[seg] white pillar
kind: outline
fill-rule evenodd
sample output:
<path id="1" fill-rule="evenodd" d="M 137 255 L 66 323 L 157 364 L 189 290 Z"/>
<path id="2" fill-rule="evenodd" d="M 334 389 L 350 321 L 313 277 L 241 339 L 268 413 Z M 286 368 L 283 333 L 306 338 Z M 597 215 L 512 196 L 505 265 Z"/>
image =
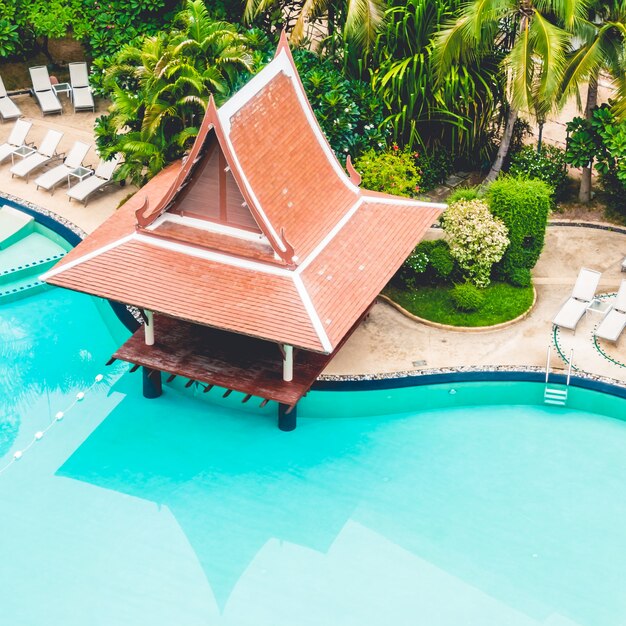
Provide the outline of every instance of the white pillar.
<path id="1" fill-rule="evenodd" d="M 291 382 L 293 379 L 293 346 L 284 343 L 283 347 L 284 351 L 283 368 L 283 380 L 286 382 Z"/>
<path id="2" fill-rule="evenodd" d="M 145 336 L 145 345 L 154 345 L 155 341 L 154 336 L 154 327 L 153 312 L 146 309 L 145 314 L 145 320 L 144 324 Z"/>

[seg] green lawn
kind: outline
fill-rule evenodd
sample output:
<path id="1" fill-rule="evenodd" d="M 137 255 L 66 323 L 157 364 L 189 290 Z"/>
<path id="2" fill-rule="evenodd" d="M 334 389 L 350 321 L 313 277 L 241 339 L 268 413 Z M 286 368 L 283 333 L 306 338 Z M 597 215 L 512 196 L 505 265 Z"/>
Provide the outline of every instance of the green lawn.
<path id="1" fill-rule="evenodd" d="M 411 313 L 422 318 L 447 325 L 471 327 L 488 326 L 505 322 L 514 319 L 529 309 L 533 301 L 533 287 L 519 288 L 506 283 L 494 282 L 484 290 L 485 296 L 485 301 L 480 310 L 470 313 L 461 312 L 455 309 L 450 294 L 451 286 L 447 285 L 439 286 L 421 286 L 414 290 L 406 290 L 391 286 L 387 286 L 383 293 Z"/>

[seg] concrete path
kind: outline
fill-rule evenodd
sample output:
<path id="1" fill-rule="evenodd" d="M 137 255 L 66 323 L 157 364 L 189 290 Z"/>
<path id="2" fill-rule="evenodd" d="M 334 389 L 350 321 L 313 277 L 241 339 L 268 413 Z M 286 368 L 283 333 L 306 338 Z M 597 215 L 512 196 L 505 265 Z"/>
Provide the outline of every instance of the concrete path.
<path id="1" fill-rule="evenodd" d="M 89 233 L 112 214 L 123 199 L 137 189 L 130 186 L 121 187 L 117 186 L 110 187 L 102 193 L 94 195 L 85 208 L 81 203 L 68 201 L 65 186 L 60 186 L 52 193 L 42 190 L 37 190 L 33 182 L 34 175 L 29 183 L 22 179 L 10 177 L 11 159 L 0 164 L 0 186 L 1 190 L 61 215 Z M 84 161 L 85 165 L 97 166 L 99 160 L 95 148 L 93 128 L 96 117 L 105 113 L 109 104 L 96 98 L 97 112 L 82 112 L 74 113 L 72 105 L 63 93 L 60 98 L 64 108 L 63 114 L 43 116 L 35 100 L 28 95 L 15 96 L 11 97 L 21 109 L 25 120 L 34 122 L 27 140 L 38 146 L 48 129 L 54 129 L 65 133 L 58 150 L 67 153 L 77 139 L 93 145 Z M 14 123 L 10 121 L 0 125 L 0 144 L 7 140 Z M 52 166 L 58 165 L 59 161 L 55 161 Z"/>
<path id="2" fill-rule="evenodd" d="M 370 316 L 348 341 L 326 370 L 326 374 L 386 373 L 408 370 L 423 370 L 441 367 L 519 365 L 545 366 L 547 346 L 553 342 L 552 318 L 569 295 L 581 265 L 603 272 L 599 292 L 615 292 L 625 274 L 620 272 L 620 264 L 626 253 L 626 235 L 597 229 L 556 226 L 549 228 L 544 251 L 534 271 L 534 279 L 537 291 L 537 303 L 529 316 L 520 322 L 502 330 L 477 332 L 440 330 L 409 319 L 385 303 L 376 304 Z M 602 357 L 593 349 L 591 331 L 600 318 L 591 314 L 581 322 L 576 333 L 564 330 L 558 333 L 566 354 L 574 347 L 574 364 L 586 371 L 626 382 L 626 369 Z M 626 332 L 617 346 L 605 346 L 608 353 L 626 363 Z M 564 364 L 553 350 L 553 366 L 563 368 Z"/>

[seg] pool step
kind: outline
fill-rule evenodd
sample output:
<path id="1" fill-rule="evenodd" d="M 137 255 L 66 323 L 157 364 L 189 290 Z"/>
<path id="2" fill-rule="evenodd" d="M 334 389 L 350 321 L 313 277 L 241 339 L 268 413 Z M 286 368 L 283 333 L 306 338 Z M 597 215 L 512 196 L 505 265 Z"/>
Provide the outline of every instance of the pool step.
<path id="1" fill-rule="evenodd" d="M 34 231 L 35 226 L 35 222 L 34 218 L 9 206 L 5 205 L 0 208 L 0 250 L 5 249 Z"/>
<path id="2" fill-rule="evenodd" d="M 30 296 L 41 292 L 49 288 L 49 285 L 32 276 L 28 276 L 24 278 L 10 283 L 6 285 L 0 285 L 0 307 L 4 304 Z"/>
<path id="3" fill-rule="evenodd" d="M 566 389 L 555 388 L 546 386 L 544 392 L 544 403 L 547 404 L 559 406 L 565 406 L 567 401 L 568 394 L 568 390 Z"/>
<path id="4" fill-rule="evenodd" d="M 10 283 L 22 280 L 28 277 L 38 277 L 56 264 L 65 255 L 65 251 L 48 257 L 27 262 L 6 270 L 0 271 L 0 290 Z"/>

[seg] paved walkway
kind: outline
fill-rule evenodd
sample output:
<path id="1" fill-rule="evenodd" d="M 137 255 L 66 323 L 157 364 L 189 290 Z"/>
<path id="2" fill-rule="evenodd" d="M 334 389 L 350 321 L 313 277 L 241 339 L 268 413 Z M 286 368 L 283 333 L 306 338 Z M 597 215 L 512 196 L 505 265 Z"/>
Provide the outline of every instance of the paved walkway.
<path id="1" fill-rule="evenodd" d="M 57 188 L 53 194 L 43 190 L 37 190 L 32 180 L 29 184 L 21 178 L 12 178 L 10 173 L 11 159 L 0 165 L 0 190 L 26 200 L 66 217 L 87 232 L 92 231 L 110 215 L 114 212 L 120 202 L 136 189 L 132 187 L 112 186 L 102 193 L 94 195 L 86 207 L 77 202 L 70 202 L 65 193 L 66 188 L 62 186 Z M 34 122 L 27 140 L 38 146 L 48 129 L 63 131 L 64 135 L 59 147 L 60 152 L 67 152 L 78 139 L 92 145 L 84 163 L 95 167 L 99 160 L 95 150 L 93 130 L 95 118 L 106 112 L 107 105 L 101 100 L 97 101 L 97 112 L 73 112 L 72 106 L 64 94 L 60 96 L 64 109 L 64 114 L 43 116 L 35 100 L 28 95 L 12 97 L 23 113 L 23 119 Z M 5 142 L 14 124 L 10 121 L 0 125 L 0 143 Z M 58 165 L 58 160 L 52 165 Z"/>
<path id="2" fill-rule="evenodd" d="M 533 273 L 537 294 L 537 302 L 531 314 L 522 321 L 502 330 L 475 332 L 441 330 L 412 321 L 385 303 L 376 304 L 370 316 L 348 341 L 326 370 L 328 374 L 378 373 L 417 370 L 456 366 L 545 366 L 547 348 L 554 340 L 551 320 L 570 293 L 579 270 L 582 265 L 603 272 L 598 292 L 615 292 L 625 274 L 620 272 L 620 264 L 626 253 L 626 235 L 597 229 L 554 226 L 548 229 L 545 249 Z M 593 346 L 592 330 L 600 318 L 590 313 L 580 324 L 576 333 L 564 330 L 558 332 L 559 342 L 567 356 L 574 347 L 574 365 L 587 372 L 626 382 L 626 368 L 603 357 Z M 626 362 L 626 331 L 617 346 L 603 343 L 601 347 L 616 360 Z M 558 369 L 565 366 L 553 349 L 552 366 Z"/>
<path id="3" fill-rule="evenodd" d="M 549 228 L 544 252 L 533 274 L 538 296 L 535 308 L 526 319 L 508 328 L 496 331 L 471 332 L 439 330 L 410 320 L 387 304 L 379 303 L 373 308 L 372 313 L 341 350 L 326 370 L 326 374 L 369 374 L 461 366 L 544 366 L 547 346 L 555 340 L 550 321 L 571 291 L 580 267 L 584 265 L 603 272 L 599 291 L 614 293 L 625 274 L 620 273 L 620 262 L 626 255 L 626 235 L 598 229 L 557 226 Z M 113 188 L 93 200 L 85 207 L 78 203 L 70 203 L 61 187 L 53 195 L 21 180 L 11 178 L 9 164 L 0 165 L 0 187 L 3 191 L 34 203 L 70 220 L 87 232 L 91 232 L 110 215 L 133 188 Z M 600 318 L 591 313 L 580 324 L 576 333 L 560 331 L 556 338 L 565 355 L 574 347 L 574 364 L 585 371 L 626 382 L 626 351 L 626 331 L 618 346 L 593 343 L 592 331 Z M 38 142 L 48 128 L 57 128 L 65 133 L 60 149 L 67 151 L 76 139 L 93 143 L 93 122 L 106 108 L 100 101 L 97 113 L 73 113 L 66 100 L 64 115 L 43 117 L 34 101 L 28 95 L 15 97 L 26 118 L 35 122 L 29 139 Z M 13 124 L 0 125 L 0 142 L 6 139 Z M 553 366 L 563 368 L 564 364 L 553 350 Z M 87 163 L 97 163 L 97 158 L 93 149 L 86 159 Z M 436 237 L 440 232 L 432 230 L 429 236 Z"/>

